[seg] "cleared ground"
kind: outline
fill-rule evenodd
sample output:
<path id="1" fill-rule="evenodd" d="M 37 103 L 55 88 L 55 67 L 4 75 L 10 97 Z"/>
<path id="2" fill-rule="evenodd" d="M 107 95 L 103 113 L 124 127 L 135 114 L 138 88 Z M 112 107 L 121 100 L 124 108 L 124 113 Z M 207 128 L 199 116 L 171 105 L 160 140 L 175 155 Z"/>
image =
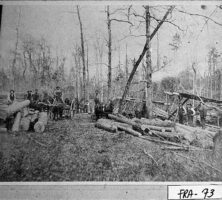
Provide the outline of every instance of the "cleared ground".
<path id="1" fill-rule="evenodd" d="M 212 151 L 204 151 L 200 150 L 185 152 L 161 150 L 165 146 L 147 141 L 128 135 L 123 132 L 115 133 L 111 133 L 95 128 L 94 123 L 88 114 L 78 114 L 71 120 L 50 121 L 46 130 L 43 134 L 31 132 L 25 132 L 0 134 L 1 143 L 0 158 L 0 181 L 217 181 L 222 180 L 222 176 L 221 172 L 211 166 L 207 166 L 207 164 L 213 165 L 211 158 Z"/>

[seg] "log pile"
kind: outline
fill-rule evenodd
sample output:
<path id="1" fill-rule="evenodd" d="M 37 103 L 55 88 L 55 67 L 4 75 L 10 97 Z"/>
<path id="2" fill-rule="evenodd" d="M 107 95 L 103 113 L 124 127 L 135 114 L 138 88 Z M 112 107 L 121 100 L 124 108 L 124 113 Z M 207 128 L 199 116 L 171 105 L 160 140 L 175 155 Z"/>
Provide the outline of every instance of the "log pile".
<path id="1" fill-rule="evenodd" d="M 0 107 L 0 119 L 3 120 L 4 124 L 0 127 L 3 131 L 3 128 L 7 130 L 10 130 L 14 132 L 23 131 L 29 131 L 42 132 L 44 131 L 47 124 L 48 118 L 47 112 L 40 112 L 36 110 L 30 109 L 29 108 L 30 101 L 28 100 L 27 100 L 19 102 L 17 101 L 10 105 L 4 104 L 3 103 Z"/>
<path id="2" fill-rule="evenodd" d="M 168 120 L 152 119 L 144 119 L 146 118 L 139 119 L 137 118 L 129 119 L 121 115 L 117 115 L 109 114 L 108 117 L 110 119 L 102 119 L 98 120 L 95 126 L 101 129 L 114 133 L 119 131 L 123 131 L 128 134 L 145 139 L 153 141 L 157 140 L 161 143 L 171 144 L 171 146 L 173 142 L 175 146 L 185 145 L 190 146 L 195 146 L 199 148 L 213 148 L 213 139 L 216 134 L 216 131 L 210 131 L 206 129 L 203 129 L 199 127 L 192 127 L 173 122 Z"/>

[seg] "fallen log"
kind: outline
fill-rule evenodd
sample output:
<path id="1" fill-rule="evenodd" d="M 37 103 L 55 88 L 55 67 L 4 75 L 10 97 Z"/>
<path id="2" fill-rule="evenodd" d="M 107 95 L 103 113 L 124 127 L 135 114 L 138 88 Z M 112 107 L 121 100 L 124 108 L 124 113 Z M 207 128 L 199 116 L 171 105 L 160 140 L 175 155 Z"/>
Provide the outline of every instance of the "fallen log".
<path id="1" fill-rule="evenodd" d="M 177 123 L 176 122 L 176 126 L 181 128 L 182 129 L 183 129 L 189 132 L 195 133 L 195 131 L 201 132 L 211 137 L 213 137 L 216 133 L 217 132 L 213 132 L 208 130 L 201 129 L 197 127 L 192 127 Z"/>
<path id="2" fill-rule="evenodd" d="M 5 120 L 8 117 L 17 112 L 18 112 L 29 105 L 30 103 L 30 101 L 28 100 L 27 100 L 20 102 L 16 102 L 8 106 L 8 105 L 1 106 L 0 108 L 1 118 Z"/>
<path id="3" fill-rule="evenodd" d="M 28 116 L 29 112 L 29 108 L 28 107 L 24 107 L 22 110 L 22 117 L 24 117 Z"/>
<path id="4" fill-rule="evenodd" d="M 15 132 L 19 131 L 21 118 L 21 112 L 18 112 L 16 115 L 12 128 L 12 131 Z"/>
<path id="5" fill-rule="evenodd" d="M 152 138 L 149 136 L 140 136 L 139 138 L 153 142 L 159 143 L 167 145 L 171 145 L 180 147 L 184 147 L 184 145 L 172 142 L 160 140 L 158 139 Z"/>
<path id="6" fill-rule="evenodd" d="M 47 124 L 48 119 L 47 112 L 41 112 L 40 111 L 39 116 L 38 122 L 35 123 L 34 128 L 35 132 L 41 133 L 44 132 L 45 128 L 45 127 Z"/>
<path id="7" fill-rule="evenodd" d="M 207 124 L 205 125 L 214 129 L 219 130 L 221 128 L 218 126 L 213 125 L 209 124 Z"/>
<path id="8" fill-rule="evenodd" d="M 179 135 L 177 133 L 173 132 L 169 133 L 171 132 L 166 132 L 152 131 L 151 134 L 158 137 L 168 141 L 176 142 L 180 142 L 180 140 L 181 140 Z"/>
<path id="9" fill-rule="evenodd" d="M 189 148 L 187 147 L 161 147 L 162 150 L 167 150 L 180 151 L 189 151 Z"/>
<path id="10" fill-rule="evenodd" d="M 172 128 L 163 127 L 148 125 L 141 125 L 141 129 L 143 130 L 147 129 L 163 132 L 172 132 L 173 131 Z"/>
<path id="11" fill-rule="evenodd" d="M 196 138 L 195 134 L 194 134 L 192 130 L 192 132 L 182 128 L 178 126 L 175 127 L 175 128 L 178 135 L 178 136 L 182 137 L 190 143 L 194 141 Z"/>
<path id="12" fill-rule="evenodd" d="M 38 117 L 39 113 L 37 113 L 39 112 L 35 113 L 32 115 L 31 116 L 31 122 L 34 122 Z"/>
<path id="13" fill-rule="evenodd" d="M 112 122 L 116 127 L 120 126 L 124 126 L 124 127 L 133 129 L 134 128 L 130 125 L 125 123 L 115 122 L 117 121 L 112 121 Z"/>
<path id="14" fill-rule="evenodd" d="M 117 132 L 117 126 L 114 125 L 111 120 L 104 119 L 100 119 L 96 122 L 95 127 L 108 131 L 113 133 Z"/>
<path id="15" fill-rule="evenodd" d="M 194 127 L 187 126 L 182 124 L 176 123 L 176 126 L 182 128 L 180 129 L 184 129 L 184 130 L 192 132 L 196 130 L 195 129 Z"/>
<path id="16" fill-rule="evenodd" d="M 108 118 L 112 119 L 118 122 L 124 123 L 134 126 L 132 125 L 136 125 L 136 123 L 129 119 L 124 117 L 120 117 L 112 114 L 108 114 Z"/>
<path id="17" fill-rule="evenodd" d="M 143 124 L 145 124 L 154 126 L 169 127 L 174 127 L 174 123 L 172 121 L 168 120 L 164 120 L 164 121 L 156 119 L 151 119 L 141 118 L 140 122 Z M 138 123 L 138 120 L 137 121 Z"/>
<path id="18" fill-rule="evenodd" d="M 121 125 L 118 125 L 117 129 L 118 128 L 120 130 L 125 131 L 125 132 L 134 136 L 138 137 L 142 136 L 142 134 L 138 132 L 133 130 L 133 129 L 125 127 Z"/>

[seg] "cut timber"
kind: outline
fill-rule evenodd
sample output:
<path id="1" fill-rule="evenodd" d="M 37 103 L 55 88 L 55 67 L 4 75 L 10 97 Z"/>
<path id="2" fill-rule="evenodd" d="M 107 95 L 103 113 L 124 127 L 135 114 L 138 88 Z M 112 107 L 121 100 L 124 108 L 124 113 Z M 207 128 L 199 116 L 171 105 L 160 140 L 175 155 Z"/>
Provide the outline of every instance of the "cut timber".
<path id="1" fill-rule="evenodd" d="M 189 148 L 187 147 L 161 147 L 162 150 L 168 150 L 181 151 L 189 151 Z"/>
<path id="2" fill-rule="evenodd" d="M 164 121 L 157 119 L 151 119 L 141 118 L 140 122 L 143 124 L 145 124 L 155 126 L 170 127 L 174 127 L 174 123 L 172 121 L 168 120 L 164 120 Z"/>
<path id="3" fill-rule="evenodd" d="M 22 117 L 26 117 L 29 113 L 29 109 L 30 108 L 26 107 L 22 109 Z"/>
<path id="4" fill-rule="evenodd" d="M 108 116 L 109 118 L 114 120 L 118 122 L 124 123 L 134 126 L 132 125 L 136 125 L 136 123 L 129 119 L 124 117 L 116 116 L 117 115 L 108 114 Z"/>
<path id="5" fill-rule="evenodd" d="M 111 132 L 113 132 L 111 133 L 117 132 L 117 126 L 114 125 L 111 120 L 104 119 L 100 119 L 96 122 L 95 127 Z"/>
<path id="6" fill-rule="evenodd" d="M 20 129 L 26 131 L 28 131 L 30 126 L 31 118 L 30 116 L 26 116 L 28 117 L 23 117 L 21 120 L 20 125 Z"/>
<path id="7" fill-rule="evenodd" d="M 188 131 L 192 132 L 196 130 L 195 129 L 194 127 L 187 126 L 182 124 L 176 123 L 176 126 Z"/>
<path id="8" fill-rule="evenodd" d="M 121 126 L 123 126 L 127 128 L 131 128 L 132 130 L 132 126 L 128 124 L 124 123 L 116 122 L 117 121 L 112 121 L 112 122 L 116 127 Z"/>
<path id="9" fill-rule="evenodd" d="M 167 119 L 169 117 L 167 112 L 159 108 L 155 107 L 154 106 L 153 111 L 154 115 L 158 116 L 164 119 Z"/>
<path id="10" fill-rule="evenodd" d="M 35 114 L 31 115 L 31 122 L 34 122 L 38 117 L 39 113 L 33 113 Z"/>
<path id="11" fill-rule="evenodd" d="M 180 127 L 181 126 L 176 126 L 176 131 L 179 137 L 180 135 L 182 137 L 190 143 L 194 141 L 196 138 L 194 134 L 193 133 L 193 132 L 187 130 Z"/>
<path id="12" fill-rule="evenodd" d="M 181 128 L 182 129 L 186 130 L 186 131 L 194 133 L 195 131 L 200 132 L 202 132 L 204 134 L 210 136 L 208 137 L 213 137 L 216 133 L 217 132 L 213 132 L 208 130 L 201 129 L 197 127 L 192 127 L 177 123 L 176 122 L 176 126 Z"/>
<path id="13" fill-rule="evenodd" d="M 125 132 L 134 136 L 138 137 L 142 136 L 142 134 L 138 132 L 133 130 L 133 129 L 125 127 L 121 125 L 118 125 L 118 129 L 122 131 L 126 131 Z"/>
<path id="14" fill-rule="evenodd" d="M 44 132 L 45 128 L 45 127 L 47 124 L 48 119 L 47 112 L 41 112 L 39 113 L 39 117 L 38 121 L 34 126 L 35 133 L 36 132 L 40 133 Z"/>
<path id="15" fill-rule="evenodd" d="M 143 130 L 147 129 L 163 132 L 172 132 L 173 131 L 172 128 L 163 127 L 148 125 L 141 125 L 141 129 Z"/>
<path id="16" fill-rule="evenodd" d="M 178 134 L 174 132 L 165 132 L 153 131 L 151 132 L 152 134 L 153 135 L 166 140 L 169 141 L 176 142 L 180 142 L 180 139 Z"/>
<path id="17" fill-rule="evenodd" d="M 0 107 L 1 118 L 4 119 L 5 119 L 15 113 L 21 110 L 26 107 L 30 104 L 30 101 L 28 100 L 27 100 L 20 102 L 16 102 L 8 106 L 6 105 Z"/>
<path id="18" fill-rule="evenodd" d="M 15 132 L 19 131 L 21 118 L 21 112 L 18 112 L 16 115 L 13 126 L 12 127 L 12 131 Z"/>
<path id="19" fill-rule="evenodd" d="M 164 141 L 150 137 L 151 136 L 141 136 L 138 138 L 144 139 L 142 140 L 147 140 L 153 142 L 159 143 L 163 144 L 176 146 L 180 147 L 184 147 L 186 145 L 182 145 L 177 143 L 166 141 Z"/>

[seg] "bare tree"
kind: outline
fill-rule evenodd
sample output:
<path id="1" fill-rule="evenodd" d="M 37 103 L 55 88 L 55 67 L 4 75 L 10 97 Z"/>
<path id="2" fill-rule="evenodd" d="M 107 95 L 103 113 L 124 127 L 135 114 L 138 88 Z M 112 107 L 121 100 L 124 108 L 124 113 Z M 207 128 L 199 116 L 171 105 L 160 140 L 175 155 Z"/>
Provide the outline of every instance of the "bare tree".
<path id="1" fill-rule="evenodd" d="M 150 23 L 151 19 L 150 14 L 150 10 L 149 6 L 145 6 L 146 25 L 146 42 L 147 46 L 146 57 L 146 94 L 146 102 L 147 112 L 146 117 L 148 118 L 152 117 L 152 82 L 152 68 L 151 59 L 150 42 Z"/>
<path id="2" fill-rule="evenodd" d="M 103 64 L 104 48 L 104 42 L 101 38 L 97 37 L 96 36 L 96 40 L 94 44 L 96 60 L 96 75 L 97 73 L 96 79 L 96 83 L 99 87 L 100 89 L 101 87 L 101 101 L 103 101 L 104 96 L 103 79 L 103 65 L 104 65 L 108 66 L 104 63 Z"/>
<path id="3" fill-rule="evenodd" d="M 83 32 L 83 28 L 80 14 L 79 7 L 80 6 L 76 6 L 79 23 L 80 29 L 81 46 L 81 53 L 83 68 L 83 96 L 85 102 L 86 99 L 86 69 L 85 54 L 84 38 Z"/>
<path id="4" fill-rule="evenodd" d="M 111 30 L 111 24 L 110 13 L 109 6 L 107 6 L 107 19 L 108 35 L 108 85 L 107 83 L 108 87 L 108 99 L 109 99 L 111 91 L 112 75 L 112 68 L 111 64 L 112 58 L 112 45 Z"/>
<path id="5" fill-rule="evenodd" d="M 18 50 L 19 36 L 19 31 L 21 16 L 21 10 L 19 7 L 18 19 L 16 27 L 16 37 L 15 48 L 13 52 L 13 57 L 11 69 L 12 67 L 12 69 L 13 89 L 15 89 L 15 84 L 16 68 L 16 62 L 18 54 Z"/>
<path id="6" fill-rule="evenodd" d="M 150 42 L 159 29 L 165 21 L 170 13 L 172 12 L 175 7 L 176 6 L 170 6 L 168 10 L 166 12 L 162 19 L 163 20 L 160 20 L 153 32 L 150 35 L 148 40 L 146 40 L 146 42 L 142 51 L 142 52 L 136 62 L 134 63 L 133 68 L 127 82 L 121 99 L 119 104 L 119 108 L 118 112 L 121 113 L 122 113 L 122 109 L 123 103 L 129 90 L 131 82 L 132 82 L 134 75 L 136 72 L 139 65 L 146 53 L 148 49 L 150 44 L 146 43 L 149 42 Z M 149 70 L 147 73 L 148 74 L 150 74 Z M 150 18 L 146 18 L 147 21 Z M 151 78 L 150 76 L 150 80 L 152 80 Z"/>
<path id="7" fill-rule="evenodd" d="M 108 48 L 108 83 L 107 81 L 108 89 L 108 99 L 110 98 L 112 85 L 112 38 L 111 25 L 113 21 L 114 21 L 122 23 L 129 23 L 127 24 L 134 25 L 127 19 L 117 19 L 112 16 L 120 11 L 125 10 L 125 8 L 121 8 L 117 9 L 112 12 L 110 10 L 110 6 L 107 6 L 106 8 L 107 20 L 108 36 L 108 40 L 107 44 Z"/>

